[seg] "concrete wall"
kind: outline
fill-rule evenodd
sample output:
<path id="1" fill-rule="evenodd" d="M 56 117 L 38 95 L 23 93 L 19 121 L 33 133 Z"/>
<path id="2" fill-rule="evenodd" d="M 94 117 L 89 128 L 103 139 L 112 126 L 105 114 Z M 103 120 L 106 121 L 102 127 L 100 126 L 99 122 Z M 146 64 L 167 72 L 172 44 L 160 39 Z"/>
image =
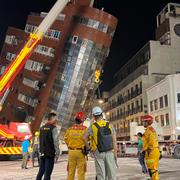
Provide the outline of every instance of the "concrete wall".
<path id="1" fill-rule="evenodd" d="M 176 134 L 176 139 L 180 132 L 178 132 L 177 127 L 180 126 L 180 119 L 177 119 L 178 116 L 179 118 L 180 107 L 180 103 L 177 103 L 177 92 L 180 92 L 180 84 L 179 82 L 180 78 L 180 74 L 174 74 L 168 76 L 163 80 L 158 83 L 155 84 L 151 87 L 147 89 L 148 108 L 148 112 L 154 117 L 160 116 L 159 117 L 159 124 L 161 125 L 161 122 L 160 115 L 164 115 L 168 113 L 169 115 L 170 124 L 167 126 L 161 126 L 162 129 L 162 136 L 168 136 L 170 135 L 172 140 L 174 140 Z M 162 108 L 159 107 L 159 98 L 163 96 L 163 98 L 165 94 L 166 95 L 168 96 L 168 105 L 166 108 L 165 106 Z M 155 100 L 156 98 L 158 101 L 158 109 L 151 112 L 150 109 L 150 102 Z"/>
<path id="2" fill-rule="evenodd" d="M 178 49 L 168 45 L 159 45 L 161 44 L 157 41 L 150 41 L 151 51 L 151 58 L 149 62 L 148 61 L 149 67 L 148 71 L 150 75 L 151 74 L 155 73 L 165 74 L 173 74 L 180 71 L 180 52 Z"/>

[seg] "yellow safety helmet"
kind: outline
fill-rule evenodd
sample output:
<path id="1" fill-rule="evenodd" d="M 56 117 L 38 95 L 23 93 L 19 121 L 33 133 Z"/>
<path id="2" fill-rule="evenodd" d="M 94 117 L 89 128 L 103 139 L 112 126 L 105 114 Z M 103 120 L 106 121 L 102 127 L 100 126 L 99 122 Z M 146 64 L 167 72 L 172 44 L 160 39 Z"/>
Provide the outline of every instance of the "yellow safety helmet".
<path id="1" fill-rule="evenodd" d="M 39 131 L 36 131 L 35 134 L 35 136 L 39 136 Z"/>

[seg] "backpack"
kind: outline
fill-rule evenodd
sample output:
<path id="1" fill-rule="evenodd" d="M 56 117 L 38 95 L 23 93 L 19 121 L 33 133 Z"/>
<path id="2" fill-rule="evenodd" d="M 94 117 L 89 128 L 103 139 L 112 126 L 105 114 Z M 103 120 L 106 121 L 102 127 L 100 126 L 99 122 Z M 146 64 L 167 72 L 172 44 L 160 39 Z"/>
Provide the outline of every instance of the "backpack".
<path id="1" fill-rule="evenodd" d="M 113 142 L 111 130 L 109 127 L 109 123 L 107 121 L 106 126 L 101 127 L 96 123 L 93 124 L 97 127 L 98 130 L 97 133 L 97 147 L 99 152 L 106 152 L 113 149 Z"/>

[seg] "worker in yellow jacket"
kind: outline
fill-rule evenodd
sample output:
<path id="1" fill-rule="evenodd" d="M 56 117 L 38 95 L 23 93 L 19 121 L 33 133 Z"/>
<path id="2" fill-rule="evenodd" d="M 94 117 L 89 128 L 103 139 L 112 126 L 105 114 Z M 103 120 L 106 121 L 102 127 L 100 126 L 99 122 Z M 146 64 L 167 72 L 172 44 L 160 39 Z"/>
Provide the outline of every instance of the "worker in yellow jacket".
<path id="1" fill-rule="evenodd" d="M 159 180 L 159 176 L 158 169 L 160 155 L 158 139 L 157 135 L 153 127 L 151 126 L 153 122 L 153 117 L 149 115 L 146 115 L 142 117 L 142 119 L 145 129 L 146 127 L 145 133 L 144 133 L 142 138 L 143 142 L 143 151 L 145 155 L 146 166 L 147 166 L 151 180 Z"/>
<path id="2" fill-rule="evenodd" d="M 117 150 L 116 133 L 114 128 L 105 120 L 104 119 L 103 115 L 103 111 L 100 106 L 95 106 L 92 110 L 92 114 L 94 118 L 95 122 L 90 126 L 83 136 L 83 139 L 86 144 L 86 145 L 91 151 L 94 155 L 95 161 L 96 174 L 96 178 L 99 180 L 106 180 L 104 179 L 112 180 L 116 180 L 116 170 L 118 165 L 117 162 Z M 90 144 L 89 146 L 89 139 L 91 143 Z"/>
<path id="3" fill-rule="evenodd" d="M 78 112 L 75 117 L 75 121 L 76 123 L 66 131 L 64 139 L 68 147 L 68 176 L 67 180 L 74 180 L 75 178 L 75 174 L 76 168 L 77 166 L 78 180 L 85 180 L 86 164 L 86 159 L 84 151 L 85 147 L 84 140 L 83 142 L 82 136 L 85 132 L 87 128 L 87 127 L 83 125 L 83 123 L 86 118 L 84 112 Z"/>

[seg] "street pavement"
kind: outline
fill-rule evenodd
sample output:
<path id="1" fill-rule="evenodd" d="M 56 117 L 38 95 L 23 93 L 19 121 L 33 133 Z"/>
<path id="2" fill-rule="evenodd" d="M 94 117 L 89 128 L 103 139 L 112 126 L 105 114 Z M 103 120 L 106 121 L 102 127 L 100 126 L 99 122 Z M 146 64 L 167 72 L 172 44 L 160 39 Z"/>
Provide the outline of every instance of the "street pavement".
<path id="1" fill-rule="evenodd" d="M 35 180 L 36 175 L 38 171 L 38 167 L 33 168 L 31 167 L 31 163 L 28 163 L 28 169 L 21 169 L 21 160 L 15 160 L 11 161 L 0 161 L 0 180 Z M 119 165 L 117 173 L 117 180 L 146 180 L 149 178 L 141 173 L 141 168 L 136 158 L 119 158 L 118 161 L 118 165 Z M 160 161 L 160 168 L 159 166 L 160 176 L 160 180 L 179 180 L 180 178 L 180 160 L 178 159 L 164 158 Z M 52 176 L 51 180 L 66 180 L 67 174 L 67 157 L 68 156 L 64 155 L 60 157 L 58 161 L 55 165 Z M 88 164 L 86 176 L 86 180 L 95 180 L 95 172 L 94 163 L 93 159 L 89 159 Z"/>

